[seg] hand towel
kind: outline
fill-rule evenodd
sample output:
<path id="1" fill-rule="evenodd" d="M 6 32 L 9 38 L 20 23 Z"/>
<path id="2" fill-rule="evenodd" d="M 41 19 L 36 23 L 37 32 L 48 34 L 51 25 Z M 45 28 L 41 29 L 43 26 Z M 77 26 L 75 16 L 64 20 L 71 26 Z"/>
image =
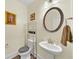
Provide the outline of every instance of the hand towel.
<path id="1" fill-rule="evenodd" d="M 72 42 L 73 42 L 72 34 L 71 29 L 69 25 L 67 25 L 67 41 Z"/>
<path id="2" fill-rule="evenodd" d="M 63 29 L 62 37 L 61 42 L 64 46 L 67 46 L 67 41 L 72 42 L 73 42 L 72 37 L 71 29 L 69 25 L 65 25 Z"/>

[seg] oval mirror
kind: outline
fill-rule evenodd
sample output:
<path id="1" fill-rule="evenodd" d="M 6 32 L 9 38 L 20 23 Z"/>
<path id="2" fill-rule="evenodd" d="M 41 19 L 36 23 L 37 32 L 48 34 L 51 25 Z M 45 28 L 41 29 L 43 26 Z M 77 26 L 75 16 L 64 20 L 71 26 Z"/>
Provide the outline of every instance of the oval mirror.
<path id="1" fill-rule="evenodd" d="M 56 7 L 52 7 L 54 8 L 51 8 L 46 12 L 44 16 L 43 23 L 45 29 L 50 32 L 55 32 L 59 30 L 63 23 L 63 19 L 64 19 L 63 13 L 60 8 Z"/>

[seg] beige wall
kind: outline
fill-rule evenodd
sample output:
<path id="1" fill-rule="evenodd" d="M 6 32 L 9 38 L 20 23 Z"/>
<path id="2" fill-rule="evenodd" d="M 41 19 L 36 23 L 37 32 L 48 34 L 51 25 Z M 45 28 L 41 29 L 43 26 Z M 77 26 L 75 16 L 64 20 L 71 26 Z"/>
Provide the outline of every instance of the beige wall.
<path id="1" fill-rule="evenodd" d="M 24 34 L 25 36 L 24 29 L 24 24 L 27 24 L 27 10 L 26 6 L 25 6 L 16 0 L 6 0 L 5 4 L 6 8 L 5 7 L 6 11 L 11 12 L 15 14 L 16 14 L 16 25 L 6 25 L 5 28 L 5 44 L 8 44 L 8 46 L 6 46 L 5 50 L 6 48 L 6 56 L 13 53 L 17 51 L 18 49 L 19 48 L 24 45 L 24 41 L 25 39 Z M 27 27 L 26 26 L 26 28 L 27 28 Z"/>
<path id="2" fill-rule="evenodd" d="M 68 46 L 66 47 L 63 46 L 60 42 L 62 34 L 63 28 L 64 24 L 65 26 L 65 21 L 64 21 L 63 25 L 59 30 L 59 31 L 52 33 L 47 32 L 44 28 L 43 25 L 43 17 L 45 13 L 49 8 L 53 7 L 57 7 L 61 8 L 62 12 L 63 10 L 64 16 L 64 20 L 66 20 L 67 17 L 72 17 L 72 0 L 60 0 L 60 2 L 54 5 L 52 3 L 48 3 L 43 1 L 42 2 L 38 1 L 40 2 L 37 1 L 33 4 L 28 7 L 28 15 L 29 15 L 34 12 L 36 13 L 36 17 L 37 25 L 36 23 L 37 27 L 37 43 L 42 42 L 40 41 L 45 40 L 43 39 L 49 37 L 53 40 L 57 42 L 56 43 L 60 45 L 63 49 L 63 53 L 61 55 L 54 57 L 57 59 L 72 59 L 73 55 L 72 57 L 72 44 L 68 42 Z M 38 46 L 40 45 L 37 45 L 37 51 L 40 56 L 44 58 L 42 59 L 52 59 L 52 55 L 51 55 L 44 51 Z M 68 21 L 68 23 L 71 27 L 72 29 L 72 21 Z"/>

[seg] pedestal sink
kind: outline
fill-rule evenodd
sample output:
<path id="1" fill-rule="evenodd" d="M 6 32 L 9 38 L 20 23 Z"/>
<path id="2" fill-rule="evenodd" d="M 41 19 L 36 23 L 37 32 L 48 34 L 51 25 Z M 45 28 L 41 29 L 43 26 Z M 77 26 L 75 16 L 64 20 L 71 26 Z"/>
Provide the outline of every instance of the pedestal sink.
<path id="1" fill-rule="evenodd" d="M 39 43 L 39 45 L 42 49 L 51 54 L 55 56 L 56 55 L 60 55 L 62 53 L 62 49 L 61 46 L 54 44 L 56 43 L 51 43 L 53 44 L 46 42 L 48 41 L 43 41 Z"/>

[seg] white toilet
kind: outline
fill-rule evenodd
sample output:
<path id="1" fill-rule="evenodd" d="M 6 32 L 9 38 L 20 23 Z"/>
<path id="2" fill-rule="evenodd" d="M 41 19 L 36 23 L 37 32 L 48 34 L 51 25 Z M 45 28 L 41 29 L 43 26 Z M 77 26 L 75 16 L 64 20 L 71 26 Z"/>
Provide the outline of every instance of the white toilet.
<path id="1" fill-rule="evenodd" d="M 31 52 L 32 54 L 33 46 L 33 39 L 28 39 L 28 45 L 29 49 L 27 51 L 23 52 L 24 53 L 18 52 L 18 53 L 21 57 L 21 59 L 31 59 L 30 56 Z M 24 47 L 24 49 L 25 49 L 25 48 Z"/>

